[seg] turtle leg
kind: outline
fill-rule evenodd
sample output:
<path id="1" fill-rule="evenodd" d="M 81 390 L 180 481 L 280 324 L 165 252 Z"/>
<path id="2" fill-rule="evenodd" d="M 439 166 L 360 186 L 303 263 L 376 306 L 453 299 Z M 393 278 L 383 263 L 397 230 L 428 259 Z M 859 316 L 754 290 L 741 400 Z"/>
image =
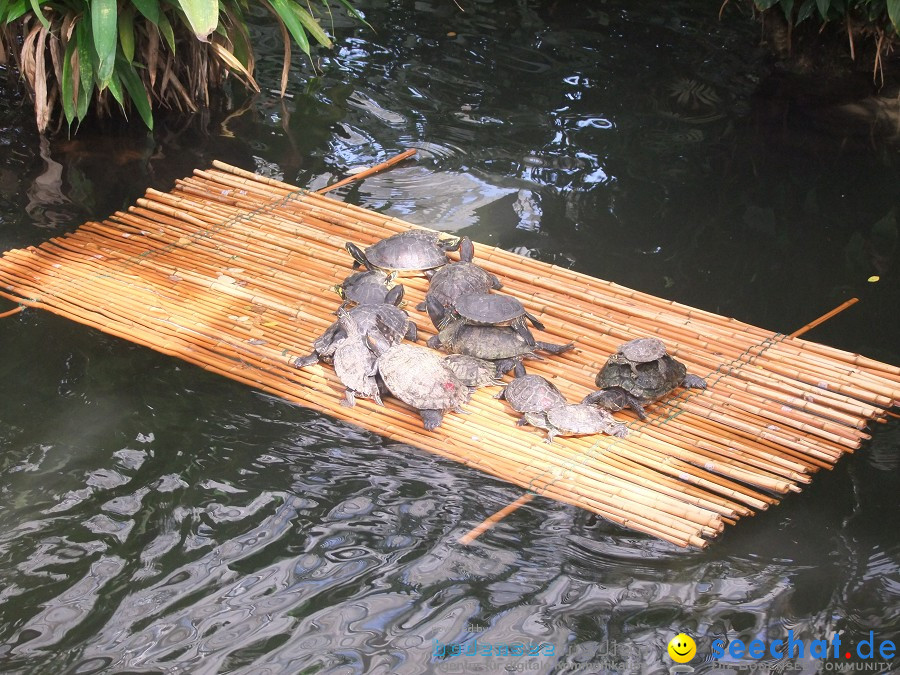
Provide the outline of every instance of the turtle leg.
<path id="1" fill-rule="evenodd" d="M 533 315 L 526 311 L 525 316 L 532 324 L 536 328 L 540 330 L 545 330 L 545 326 L 537 319 Z"/>
<path id="2" fill-rule="evenodd" d="M 523 416 L 516 421 L 516 426 L 524 426 L 528 424 L 528 420 Z"/>
<path id="3" fill-rule="evenodd" d="M 682 382 L 682 386 L 689 388 L 706 389 L 707 387 L 706 381 L 696 375 L 690 374 L 686 374 Z"/>
<path id="4" fill-rule="evenodd" d="M 425 270 L 423 271 L 423 275 L 430 281 L 434 274 L 436 273 L 437 269 L 433 268 L 431 269 Z"/>
<path id="5" fill-rule="evenodd" d="M 428 409 L 420 409 L 419 413 L 423 421 L 425 429 L 431 431 L 438 427 L 441 423 L 443 418 L 444 412 L 443 410 Z"/>
<path id="6" fill-rule="evenodd" d="M 535 341 L 536 348 L 552 354 L 560 354 L 573 349 L 574 347 L 574 342 L 572 342 L 562 345 L 540 341 Z"/>
<path id="7" fill-rule="evenodd" d="M 493 396 L 494 399 L 501 400 L 505 400 L 505 386 L 504 388 Z"/>
<path id="8" fill-rule="evenodd" d="M 439 349 L 442 345 L 438 334 L 435 334 L 426 341 L 426 345 L 431 348 L 435 349 Z"/>
<path id="9" fill-rule="evenodd" d="M 380 394 L 379 388 L 376 383 L 374 390 L 373 400 L 380 406 L 384 406 L 384 404 Z"/>
<path id="10" fill-rule="evenodd" d="M 426 302 L 423 301 L 417 305 L 416 305 L 415 309 L 418 311 L 426 311 Z"/>
<path id="11" fill-rule="evenodd" d="M 503 286 L 498 277 L 492 274 L 489 274 L 491 281 L 491 287 L 495 290 L 500 290 Z"/>
<path id="12" fill-rule="evenodd" d="M 528 328 L 525 324 L 523 319 L 519 318 L 514 321 L 511 325 L 514 329 L 525 341 L 529 347 L 534 347 L 536 343 L 535 339 Z"/>
<path id="13" fill-rule="evenodd" d="M 344 398 L 341 402 L 341 405 L 348 407 L 355 407 L 355 395 L 354 391 L 350 389 L 346 389 Z"/>
<path id="14" fill-rule="evenodd" d="M 411 321 L 408 321 L 407 328 L 405 336 L 408 341 L 415 342 L 417 339 L 417 329 L 416 324 Z"/>
<path id="15" fill-rule="evenodd" d="M 501 377 L 514 369 L 519 359 L 515 358 L 509 358 L 507 359 L 500 359 L 495 361 L 495 372 L 497 377 Z"/>
<path id="16" fill-rule="evenodd" d="M 314 364 L 319 363 L 320 359 L 319 355 L 315 350 L 308 355 L 296 358 L 293 363 L 293 366 L 297 368 L 304 368 Z"/>
<path id="17" fill-rule="evenodd" d="M 513 370 L 513 374 L 515 378 L 523 377 L 527 374 L 524 366 L 522 360 L 517 360 L 515 366 Z"/>
<path id="18" fill-rule="evenodd" d="M 555 436 L 558 435 L 558 430 L 552 427 L 547 430 L 547 436 L 544 442 L 550 444 L 552 444 Z"/>

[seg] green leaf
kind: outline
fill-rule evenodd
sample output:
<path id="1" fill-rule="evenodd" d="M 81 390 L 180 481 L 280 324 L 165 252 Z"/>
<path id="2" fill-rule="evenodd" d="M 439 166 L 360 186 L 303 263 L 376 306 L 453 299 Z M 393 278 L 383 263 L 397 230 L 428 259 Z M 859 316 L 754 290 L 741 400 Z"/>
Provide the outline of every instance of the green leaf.
<path id="1" fill-rule="evenodd" d="M 91 17 L 94 45 L 98 59 L 98 68 L 97 75 L 101 90 L 107 86 L 115 67 L 117 36 L 117 13 L 116 0 L 91 0 Z"/>
<path id="2" fill-rule="evenodd" d="M 155 25 L 159 23 L 161 13 L 160 10 L 158 0 L 131 0 L 132 3 L 142 15 Z"/>
<path id="3" fill-rule="evenodd" d="M 310 14 L 307 10 L 297 4 L 291 4 L 300 21 L 310 35 L 321 45 L 327 48 L 332 48 L 332 43 L 329 37 L 321 27 L 317 19 Z"/>
<path id="4" fill-rule="evenodd" d="M 215 29 L 218 23 L 219 15 L 219 9 L 218 0 L 177 0 L 192 30 L 198 39 L 202 41 L 208 41 L 209 36 Z"/>
<path id="5" fill-rule="evenodd" d="M 121 79 L 133 103 L 145 124 L 152 131 L 153 129 L 153 120 L 150 100 L 143 82 L 138 75 L 133 65 L 121 56 L 118 58 L 116 71 L 121 77 Z"/>
<path id="6" fill-rule="evenodd" d="M 357 10 L 349 4 L 348 0 L 339 0 L 340 4 L 343 5 L 346 10 L 350 16 L 356 19 L 370 28 L 372 28 L 370 24 L 366 21 L 364 16 Z"/>
<path id="7" fill-rule="evenodd" d="M 123 113 L 125 112 L 123 92 L 122 91 L 122 85 L 118 73 L 114 71 L 109 81 L 108 86 L 109 90 L 122 109 Z"/>
<path id="8" fill-rule="evenodd" d="M 11 23 L 21 17 L 28 11 L 30 6 L 26 0 L 16 0 L 11 3 L 5 11 L 5 16 L 0 13 L 0 17 L 6 24 Z"/>
<path id="9" fill-rule="evenodd" d="M 76 113 L 76 117 L 79 121 L 85 117 L 93 95 L 94 83 L 92 60 L 92 44 L 91 33 L 85 20 L 77 22 L 75 40 L 79 58 L 79 87 Z"/>
<path id="10" fill-rule="evenodd" d="M 780 4 L 788 23 L 792 23 L 793 19 L 792 15 L 793 11 L 794 0 L 781 0 Z"/>
<path id="11" fill-rule="evenodd" d="M 76 39 L 70 39 L 67 44 L 62 66 L 61 98 L 65 117 L 70 128 L 76 116 L 75 83 L 78 72 L 73 70 L 71 62 L 76 50 Z"/>
<path id="12" fill-rule="evenodd" d="M 44 15 L 40 8 L 40 3 L 36 0 L 30 0 L 30 4 L 33 11 L 36 16 L 43 26 L 49 31 L 50 29 L 50 24 L 48 19 Z"/>
<path id="13" fill-rule="evenodd" d="M 808 18 L 813 13 L 816 4 L 816 0 L 805 0 L 798 11 L 796 23 L 798 24 L 802 22 Z"/>
<path id="14" fill-rule="evenodd" d="M 173 55 L 176 53 L 174 32 L 170 22 L 165 14 L 159 14 L 159 20 L 158 27 L 170 49 Z"/>
<path id="15" fill-rule="evenodd" d="M 887 6 L 888 15 L 893 25 L 896 32 L 900 34 L 900 0 L 887 0 L 886 4 Z"/>
<path id="16" fill-rule="evenodd" d="M 816 0 L 817 7 L 820 15 L 823 20 L 827 20 L 829 8 L 830 8 L 831 2 L 830 0 Z"/>
<path id="17" fill-rule="evenodd" d="M 132 6 L 125 4 L 118 16 L 118 22 L 119 42 L 121 47 L 122 53 L 129 63 L 133 61 L 135 48 L 134 23 L 134 10 Z"/>
<path id="18" fill-rule="evenodd" d="M 269 3 L 284 23 L 294 40 L 303 52 L 309 55 L 310 52 L 308 40 L 302 24 L 299 20 L 297 15 L 288 0 L 269 0 Z"/>

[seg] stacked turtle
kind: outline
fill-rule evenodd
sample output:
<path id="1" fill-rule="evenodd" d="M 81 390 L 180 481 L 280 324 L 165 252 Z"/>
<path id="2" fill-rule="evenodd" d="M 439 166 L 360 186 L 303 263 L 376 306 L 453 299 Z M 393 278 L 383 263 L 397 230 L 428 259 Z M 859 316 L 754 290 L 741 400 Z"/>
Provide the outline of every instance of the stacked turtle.
<path id="1" fill-rule="evenodd" d="M 343 404 L 353 406 L 357 396 L 380 401 L 388 393 L 417 409 L 427 430 L 438 427 L 446 410 L 460 411 L 476 387 L 502 384 L 498 377 L 512 370 L 517 377 L 498 395 L 524 416 L 518 422 L 546 429 L 549 443 L 554 436 L 605 433 L 621 437 L 627 430 L 609 414 L 629 407 L 644 419 L 643 405 L 658 400 L 679 386 L 705 388 L 701 378 L 687 374 L 685 366 L 667 354 L 664 343 L 651 337 L 634 340 L 621 345 L 595 378 L 600 389 L 577 404 L 569 404 L 556 387 L 540 376 L 526 375 L 522 359 L 540 359 L 537 350 L 557 355 L 573 348 L 573 344 L 560 345 L 536 340 L 527 325 L 543 330 L 545 326 L 514 297 L 495 292 L 503 288 L 499 279 L 473 262 L 474 246 L 468 238 L 415 229 L 397 234 L 363 249 L 350 242 L 345 245 L 354 260 L 354 269 L 365 266 L 335 287 L 342 300 L 337 319 L 313 344 L 313 352 L 295 360 L 294 365 L 302 368 L 322 361 L 331 362 L 346 391 Z M 443 358 L 430 349 L 412 344 L 417 338 L 416 326 L 400 306 L 405 288 L 395 282 L 399 274 L 423 273 L 430 281 L 425 301 L 416 308 L 426 312 L 438 331 L 426 344 L 451 354 Z M 450 261 L 447 251 L 460 250 L 459 261 Z"/>

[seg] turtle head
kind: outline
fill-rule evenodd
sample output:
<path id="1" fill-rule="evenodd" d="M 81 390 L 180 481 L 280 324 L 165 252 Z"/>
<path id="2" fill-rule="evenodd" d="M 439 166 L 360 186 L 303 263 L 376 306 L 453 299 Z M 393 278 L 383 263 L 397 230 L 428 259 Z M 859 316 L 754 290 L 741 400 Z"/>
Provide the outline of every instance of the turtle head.
<path id="1" fill-rule="evenodd" d="M 447 235 L 442 233 L 438 241 L 439 245 L 446 251 L 454 251 L 459 249 L 463 238 L 455 235 Z"/>
<path id="2" fill-rule="evenodd" d="M 433 324 L 436 328 L 440 329 L 447 315 L 446 309 L 434 296 L 426 295 L 425 308 Z"/>
<path id="3" fill-rule="evenodd" d="M 465 236 L 460 239 L 459 248 L 460 262 L 472 262 L 474 255 L 474 245 L 472 241 L 469 237 Z"/>
<path id="4" fill-rule="evenodd" d="M 403 299 L 405 290 L 403 286 L 398 284 L 389 290 L 385 297 L 384 302 L 391 305 L 399 306 Z"/>
<path id="5" fill-rule="evenodd" d="M 351 242 L 346 242 L 345 247 L 354 260 L 353 269 L 356 269 L 362 266 L 369 270 L 374 269 L 369 262 L 363 250 Z"/>

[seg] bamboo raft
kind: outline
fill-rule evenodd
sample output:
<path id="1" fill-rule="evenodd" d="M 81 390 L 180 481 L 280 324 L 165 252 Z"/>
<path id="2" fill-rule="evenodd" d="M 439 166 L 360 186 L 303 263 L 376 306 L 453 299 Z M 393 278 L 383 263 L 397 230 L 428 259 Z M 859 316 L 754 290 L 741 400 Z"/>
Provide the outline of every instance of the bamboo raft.
<path id="1" fill-rule="evenodd" d="M 660 337 L 689 371 L 707 378 L 708 390 L 682 390 L 649 408 L 645 423 L 625 411 L 615 415 L 630 426 L 628 437 L 590 436 L 543 442 L 544 432 L 516 425 L 507 403 L 493 399 L 496 389 L 478 390 L 466 416 L 450 413 L 435 432 L 426 432 L 416 413 L 390 397 L 383 408 L 363 399 L 353 409 L 340 405 L 344 391 L 329 365 L 298 370 L 290 365 L 333 320 L 339 298 L 329 288 L 350 273 L 352 260 L 343 247 L 348 239 L 364 246 L 414 225 L 220 163 L 178 182 L 170 194 L 150 189 L 135 206 L 36 247 L 5 252 L 0 260 L 0 295 L 25 307 L 37 307 L 189 362 L 258 389 L 350 421 L 389 438 L 430 451 L 520 486 L 528 493 L 508 510 L 536 494 L 584 508 L 616 523 L 679 545 L 703 547 L 727 525 L 778 502 L 780 495 L 800 491 L 816 471 L 828 468 L 867 439 L 866 424 L 900 401 L 900 368 L 791 336 L 780 334 L 476 243 L 476 262 L 502 279 L 505 292 L 516 297 L 547 326 L 537 339 L 576 343 L 576 350 L 541 361 L 528 361 L 528 370 L 550 378 L 572 402 L 591 392 L 595 373 L 621 342 L 648 334 Z M 413 309 L 427 290 L 424 277 L 406 277 L 407 307 L 424 340 L 434 332 L 426 315 Z"/>

